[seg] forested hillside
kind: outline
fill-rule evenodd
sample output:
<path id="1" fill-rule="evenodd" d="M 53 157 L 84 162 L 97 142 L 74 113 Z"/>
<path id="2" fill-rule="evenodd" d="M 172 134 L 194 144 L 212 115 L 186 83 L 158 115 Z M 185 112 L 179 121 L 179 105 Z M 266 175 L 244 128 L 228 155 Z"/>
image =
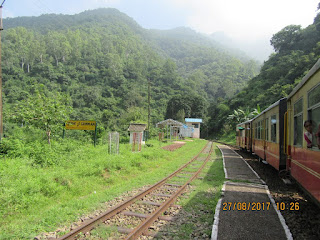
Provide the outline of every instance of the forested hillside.
<path id="1" fill-rule="evenodd" d="M 221 131 L 228 121 L 227 117 L 233 113 L 237 114 L 242 113 L 231 121 L 234 125 L 236 121 L 244 121 L 248 117 L 248 113 L 259 105 L 262 110 L 283 97 L 286 97 L 292 90 L 302 79 L 320 57 L 320 14 L 317 14 L 313 23 L 304 29 L 297 25 L 290 25 L 285 27 L 273 36 L 270 42 L 275 51 L 263 65 L 261 69 L 260 74 L 250 80 L 244 89 L 234 97 L 227 100 L 218 102 L 211 105 L 209 111 L 211 115 L 210 128 L 212 133 Z"/>
<path id="2" fill-rule="evenodd" d="M 46 130 L 48 134 L 58 130 L 64 121 L 69 119 L 88 120 L 97 120 L 101 130 L 126 130 L 129 123 L 134 121 L 147 122 L 147 99 L 149 83 L 151 91 L 151 120 L 153 124 L 167 117 L 207 117 L 207 108 L 211 102 L 219 98 L 227 99 L 245 87 L 247 81 L 257 74 L 258 66 L 255 61 L 244 58 L 240 59 L 218 46 L 211 40 L 200 35 L 189 29 L 177 29 L 169 31 L 146 30 L 142 28 L 131 18 L 115 9 L 98 9 L 74 15 L 59 15 L 51 14 L 38 17 L 21 17 L 4 20 L 4 30 L 2 35 L 4 111 L 5 135 L 10 136 L 14 126 L 32 126 Z M 176 96 L 182 96 L 186 101 L 177 103 Z"/>

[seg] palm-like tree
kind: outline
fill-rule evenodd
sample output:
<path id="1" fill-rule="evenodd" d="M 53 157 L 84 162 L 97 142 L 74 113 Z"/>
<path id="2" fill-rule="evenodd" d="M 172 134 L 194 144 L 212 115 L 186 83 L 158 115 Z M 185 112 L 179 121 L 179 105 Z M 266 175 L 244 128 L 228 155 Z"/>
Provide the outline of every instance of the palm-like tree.
<path id="1" fill-rule="evenodd" d="M 249 107 L 248 107 L 244 110 L 243 110 L 240 108 L 237 109 L 233 111 L 233 114 L 228 115 L 228 117 L 227 119 L 232 122 L 236 122 L 239 123 L 247 121 L 251 119 L 261 113 L 261 110 L 259 105 L 258 103 L 257 108 L 250 112 Z"/>
<path id="2" fill-rule="evenodd" d="M 257 104 L 257 108 L 255 109 L 251 112 L 252 116 L 253 117 L 259 115 L 261 113 L 261 109 L 259 105 L 260 104 Z"/>

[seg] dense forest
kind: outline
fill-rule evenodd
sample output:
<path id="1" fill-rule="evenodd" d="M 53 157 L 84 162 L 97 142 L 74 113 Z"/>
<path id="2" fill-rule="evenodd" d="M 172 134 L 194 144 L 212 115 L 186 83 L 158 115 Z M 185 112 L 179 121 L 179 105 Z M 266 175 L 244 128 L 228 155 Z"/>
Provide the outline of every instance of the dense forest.
<path id="1" fill-rule="evenodd" d="M 250 80 L 247 86 L 243 89 L 235 96 L 228 99 L 215 102 L 211 105 L 208 111 L 211 117 L 209 129 L 213 133 L 230 131 L 230 125 L 225 123 L 231 123 L 232 127 L 237 122 L 246 121 L 254 109 L 258 108 L 264 109 L 281 98 L 287 96 L 292 90 L 302 79 L 320 57 L 320 12 L 314 19 L 314 23 L 303 29 L 298 25 L 290 25 L 285 27 L 279 32 L 274 34 L 270 41 L 275 51 L 263 65 L 259 74 Z"/>
<path id="2" fill-rule="evenodd" d="M 151 120 L 152 126 L 166 117 L 183 120 L 184 117 L 195 117 L 207 119 L 209 106 L 219 99 L 228 99 L 238 93 L 259 70 L 259 64 L 245 56 L 239 57 L 210 39 L 187 28 L 181 28 L 165 31 L 143 29 L 131 18 L 115 9 L 99 9 L 87 11 L 76 15 L 60 15 L 50 14 L 37 17 L 21 17 L 4 20 L 4 30 L 2 35 L 4 120 L 5 136 L 10 137 L 17 127 L 32 127 L 46 131 L 48 136 L 60 134 L 63 122 L 69 119 L 80 120 L 97 120 L 100 132 L 114 130 L 126 132 L 129 122 L 147 122 L 148 112 L 148 86 L 150 86 L 151 105 Z"/>
<path id="3" fill-rule="evenodd" d="M 35 128 L 46 132 L 48 137 L 61 135 L 63 122 L 69 119 L 80 120 L 97 120 L 100 135 L 104 132 L 112 130 L 121 131 L 125 136 L 129 122 L 147 123 L 148 115 L 148 94 L 150 94 L 151 127 L 167 117 L 183 121 L 184 117 L 204 118 L 203 136 L 222 134 L 232 130 L 235 122 L 245 120 L 253 110 L 263 109 L 289 93 L 320 56 L 320 14 L 316 16 L 313 24 L 304 29 L 295 25 L 287 26 L 273 36 L 270 42 L 275 51 L 260 69 L 256 61 L 225 48 L 208 37 L 187 28 L 180 28 L 169 30 L 148 30 L 141 27 L 131 18 L 115 9 L 99 9 L 87 11 L 76 15 L 61 15 L 49 14 L 38 17 L 21 17 L 4 20 L 4 30 L 2 36 L 2 51 L 4 118 L 5 136 L 12 137 L 17 128 Z"/>

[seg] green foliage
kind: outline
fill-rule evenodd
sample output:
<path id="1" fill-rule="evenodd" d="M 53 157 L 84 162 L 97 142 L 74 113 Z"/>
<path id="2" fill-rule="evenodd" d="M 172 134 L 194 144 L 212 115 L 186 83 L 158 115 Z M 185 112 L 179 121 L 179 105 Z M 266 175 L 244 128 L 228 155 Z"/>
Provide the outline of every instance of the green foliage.
<path id="1" fill-rule="evenodd" d="M 301 29 L 301 26 L 295 25 L 290 25 L 284 28 L 280 31 L 278 33 L 274 34 L 270 41 L 271 44 L 274 48 L 276 52 L 289 50 L 293 48 L 297 41 L 299 37 Z"/>
<path id="2" fill-rule="evenodd" d="M 247 59 L 238 59 L 219 47 L 211 40 L 189 29 L 177 29 L 170 31 L 156 31 L 143 29 L 129 17 L 114 9 L 99 9 L 72 16 L 62 15 L 45 15 L 38 17 L 28 17 L 5 19 L 3 35 L 3 79 L 5 127 L 12 122 L 24 123 L 52 131 L 59 121 L 65 121 L 68 114 L 71 120 L 96 120 L 100 126 L 107 129 L 125 132 L 129 122 L 146 121 L 148 83 L 151 87 L 151 122 L 153 126 L 171 112 L 169 100 L 176 96 L 191 96 L 186 105 L 170 116 L 183 118 L 182 108 L 187 116 L 205 117 L 208 102 L 220 97 L 230 97 L 241 89 L 251 77 L 257 73 L 258 66 L 254 61 Z M 72 106 L 73 112 L 66 111 L 65 106 Z M 61 111 L 57 113 L 53 108 L 58 105 Z M 52 119 L 47 118 L 48 114 L 52 114 Z M 39 114 L 45 115 L 41 121 Z M 174 116 L 180 110 L 179 116 Z M 70 96 L 69 100 L 64 96 Z M 21 113 L 15 114 L 22 109 Z"/>
<path id="3" fill-rule="evenodd" d="M 166 118 L 178 119 L 179 117 L 181 121 L 182 114 L 186 117 L 203 118 L 206 116 L 207 112 L 207 101 L 204 97 L 197 95 L 189 95 L 185 94 L 187 95 L 177 95 L 173 97 L 168 101 L 167 108 Z M 182 123 L 185 120 L 183 119 Z"/>
<path id="4" fill-rule="evenodd" d="M 62 129 L 63 122 L 67 120 L 71 110 L 71 107 L 67 105 L 70 101 L 67 96 L 63 96 L 58 92 L 49 94 L 44 85 L 40 84 L 41 85 L 33 85 L 31 88 L 32 93 L 25 99 L 13 105 L 12 112 L 11 110 L 9 119 L 17 123 L 21 123 L 23 125 L 32 126 L 41 129 L 45 130 L 47 135 L 49 144 L 50 144 L 50 137 L 52 130 L 58 131 Z"/>

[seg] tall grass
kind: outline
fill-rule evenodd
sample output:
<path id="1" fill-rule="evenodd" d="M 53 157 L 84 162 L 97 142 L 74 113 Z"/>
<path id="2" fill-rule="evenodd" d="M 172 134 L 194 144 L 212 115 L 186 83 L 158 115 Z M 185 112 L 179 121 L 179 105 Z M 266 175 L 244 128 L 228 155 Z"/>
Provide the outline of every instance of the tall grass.
<path id="1" fill-rule="evenodd" d="M 120 155 L 108 155 L 106 145 L 100 145 L 93 147 L 91 143 L 70 139 L 55 141 L 50 146 L 44 141 L 27 141 L 19 138 L 5 141 L 2 145 L 2 152 L 0 163 L 0 239 L 15 239 L 32 238 L 42 232 L 55 230 L 59 226 L 75 220 L 80 216 L 97 208 L 103 203 L 131 189 L 154 183 L 175 170 L 199 152 L 206 143 L 206 141 L 199 140 L 188 142 L 181 148 L 173 152 L 169 152 L 160 148 L 165 145 L 156 141 L 150 141 L 152 147 L 144 147 L 140 153 L 132 153 L 129 144 L 120 144 Z"/>
<path id="2" fill-rule="evenodd" d="M 227 133 L 225 133 L 217 139 L 218 141 L 228 144 L 236 145 L 236 138 L 235 131 L 231 131 Z"/>

